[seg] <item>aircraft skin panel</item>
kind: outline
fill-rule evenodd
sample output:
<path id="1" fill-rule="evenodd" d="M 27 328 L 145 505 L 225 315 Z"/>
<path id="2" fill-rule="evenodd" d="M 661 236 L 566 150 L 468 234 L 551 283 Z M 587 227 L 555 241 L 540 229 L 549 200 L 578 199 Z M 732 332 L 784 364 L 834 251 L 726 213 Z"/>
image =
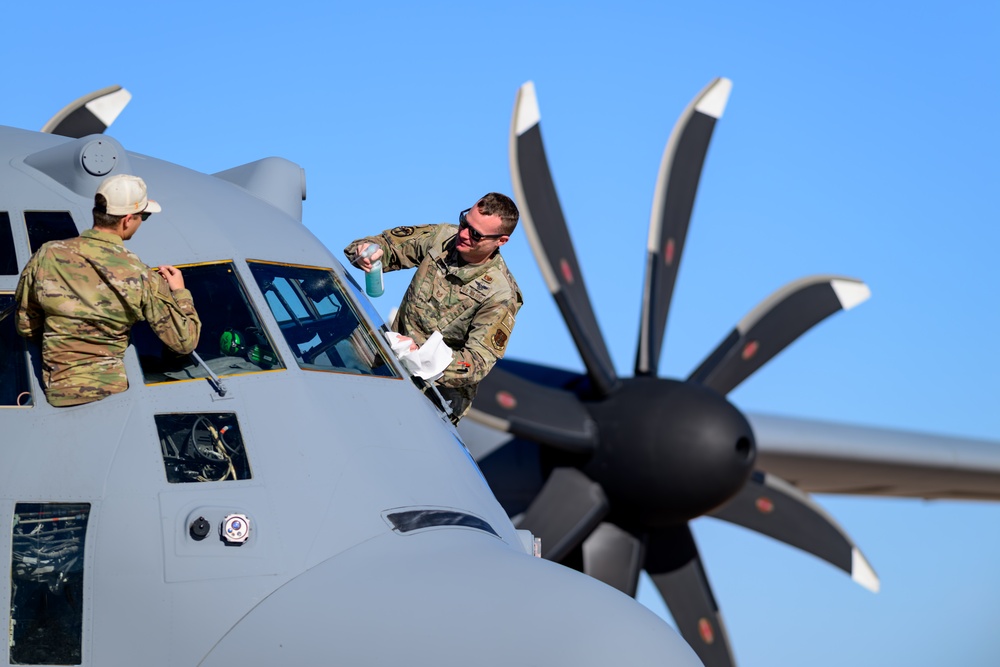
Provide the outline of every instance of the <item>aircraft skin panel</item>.
<path id="1" fill-rule="evenodd" d="M 387 535 L 376 538 L 315 567 L 273 593 L 237 624 L 200 663 L 204 667 L 228 667 L 251 664 L 316 664 L 315 655 L 323 656 L 323 664 L 374 666 L 406 663 L 447 667 L 507 667 L 512 664 L 553 665 L 610 664 L 692 667 L 702 664 L 691 650 L 675 633 L 652 640 L 646 634 L 660 621 L 648 610 L 629 604 L 630 598 L 597 581 L 562 566 L 499 548 L 497 540 L 474 530 L 429 530 L 405 536 Z M 521 612 L 505 622 L 501 632 L 465 606 L 465 583 L 486 569 L 492 576 L 475 584 L 477 597 L 505 607 L 520 606 Z M 579 628 L 592 626 L 588 617 L 597 607 L 613 614 L 616 620 L 587 634 Z M 550 627 L 550 642 L 533 642 L 531 628 L 549 619 L 560 619 Z M 404 556 L 407 568 L 396 568 L 383 557 L 391 548 Z M 433 643 L 427 638 L 440 623 L 449 629 L 448 641 Z M 389 627 L 382 641 L 372 641 L 362 630 L 369 627 Z M 306 612 L 294 618 L 283 611 L 292 607 Z M 351 606 L 331 604 L 338 600 L 352 600 Z M 418 584 L 423 584 L 434 593 L 428 597 Z M 512 661 L 512 652 L 522 656 Z"/>
<path id="2" fill-rule="evenodd" d="M 126 627 L 135 641 L 172 657 L 170 664 L 196 664 L 199 637 L 218 638 L 254 605 L 290 578 L 343 551 L 393 530 L 382 514 L 389 509 L 414 506 L 462 509 L 487 521 L 501 537 L 487 536 L 500 547 L 521 549 L 516 532 L 458 439 L 411 383 L 390 379 L 289 370 L 269 374 L 226 378 L 231 398 L 215 401 L 206 381 L 150 386 L 136 385 L 95 405 L 56 409 L 43 402 L 28 410 L 8 411 L 3 417 L 28 425 L 32 440 L 17 448 L 16 461 L 0 467 L 4 498 L 82 500 L 93 502 L 92 555 L 87 562 L 121 584 L 105 587 L 94 598 L 94 619 L 116 618 L 112 627 L 94 626 L 94 643 L 107 649 Z M 254 469 L 254 479 L 216 484 L 167 484 L 152 415 L 161 412 L 203 412 L 206 408 L 237 413 Z M 215 509 L 245 512 L 258 528 L 253 540 L 240 547 L 223 547 L 213 534 L 214 550 L 185 537 L 188 515 Z M 334 381 L 350 396 L 377 382 L 385 405 L 398 406 L 372 433 L 373 414 L 361 419 L 356 401 L 326 401 Z M 146 601 L 164 596 L 163 581 L 179 606 L 195 605 L 213 613 L 172 618 L 170 608 L 150 607 Z M 147 608 L 145 622 L 122 621 L 113 608 Z M 39 480 L 52 479 L 59 491 L 39 494 Z M 170 627 L 189 641 L 173 642 L 157 628 Z M 9 552 L 9 532 L 0 531 L 0 547 Z M 162 525 L 148 531 L 150 517 L 163 517 Z M 439 433 L 437 437 L 413 439 L 412 432 Z M 95 662 L 116 663 L 115 657 L 97 654 Z M 300 373 L 302 383 L 289 384 L 287 374 Z M 322 430 L 310 425 L 322 418 Z M 129 363 L 132 378 L 140 372 Z"/>
<path id="3" fill-rule="evenodd" d="M 757 466 L 790 482 L 807 492 L 967 500 L 1000 500 L 1000 443 L 980 440 L 766 415 L 750 414 L 749 418 L 757 439 L 758 453 Z"/>
<path id="4" fill-rule="evenodd" d="M 304 225 L 287 213 L 270 205 L 262 206 L 262 200 L 233 183 L 143 155 L 124 151 L 132 172 L 146 180 L 150 197 L 162 205 L 163 211 L 147 221 L 127 246 L 149 265 L 193 263 L 229 259 L 280 257 L 282 261 L 315 266 L 320 265 L 343 270 L 335 258 Z M 50 210 L 70 210 L 80 230 L 90 228 L 92 221 L 93 194 L 102 177 L 79 177 L 88 191 L 82 195 L 23 161 L 43 149 L 35 137 L 51 142 L 48 148 L 74 142 L 67 138 L 0 127 L 0 140 L 11 155 L 14 171 L 8 171 L 0 186 L 0 196 L 6 201 L 52 202 Z M 301 185 L 296 183 L 293 194 L 301 198 Z M 34 210 L 44 210 L 46 206 L 34 205 Z"/>

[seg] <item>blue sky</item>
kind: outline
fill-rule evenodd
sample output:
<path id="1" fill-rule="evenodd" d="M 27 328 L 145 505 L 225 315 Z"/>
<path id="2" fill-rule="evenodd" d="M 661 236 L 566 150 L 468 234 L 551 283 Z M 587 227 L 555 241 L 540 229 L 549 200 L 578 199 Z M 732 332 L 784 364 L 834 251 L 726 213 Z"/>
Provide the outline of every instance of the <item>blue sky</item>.
<path id="1" fill-rule="evenodd" d="M 392 225 L 449 221 L 487 190 L 510 191 L 506 139 L 516 90 L 527 79 L 536 84 L 549 160 L 596 312 L 620 374 L 632 374 L 646 234 L 656 172 L 669 131 L 687 102 L 716 75 L 731 78 L 734 88 L 709 152 L 669 322 L 660 375 L 685 377 L 745 313 L 782 284 L 812 273 L 838 273 L 866 280 L 872 300 L 817 327 L 734 392 L 730 399 L 743 409 L 1000 440 L 997 264 L 1000 91 L 1000 9 L 988 3 L 755 3 L 553 2 L 455 3 L 277 3 L 142 3 L 52 6 L 18 2 L 2 10 L 7 32 L 0 45 L 8 91 L 0 123 L 36 129 L 71 99 L 110 84 L 125 85 L 135 98 L 109 132 L 130 149 L 210 173 L 276 154 L 307 169 L 306 225 L 330 248 Z M 988 503 L 820 497 L 820 501 L 855 539 L 882 578 L 882 592 L 873 596 L 824 563 L 744 530 L 703 519 L 693 526 L 740 665 L 994 665 L 1000 649 L 994 627 L 1000 618 L 1000 506 Z M 521 234 L 503 249 L 526 297 L 507 356 L 575 369 L 583 369 Z M 377 308 L 385 315 L 401 296 L 409 276 L 390 276 Z"/>

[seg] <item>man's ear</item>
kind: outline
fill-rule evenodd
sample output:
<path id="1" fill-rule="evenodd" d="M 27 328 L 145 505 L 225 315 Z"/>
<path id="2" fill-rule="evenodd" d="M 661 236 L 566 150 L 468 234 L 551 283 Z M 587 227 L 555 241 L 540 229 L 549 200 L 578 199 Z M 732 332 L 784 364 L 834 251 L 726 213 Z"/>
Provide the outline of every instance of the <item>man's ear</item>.
<path id="1" fill-rule="evenodd" d="M 506 235 L 497 240 L 499 246 L 501 246 L 507 243 L 509 239 L 509 235 Z"/>
<path id="2" fill-rule="evenodd" d="M 128 215 L 122 217 L 120 221 L 120 228 L 123 234 L 127 233 L 135 227 L 138 216 Z"/>

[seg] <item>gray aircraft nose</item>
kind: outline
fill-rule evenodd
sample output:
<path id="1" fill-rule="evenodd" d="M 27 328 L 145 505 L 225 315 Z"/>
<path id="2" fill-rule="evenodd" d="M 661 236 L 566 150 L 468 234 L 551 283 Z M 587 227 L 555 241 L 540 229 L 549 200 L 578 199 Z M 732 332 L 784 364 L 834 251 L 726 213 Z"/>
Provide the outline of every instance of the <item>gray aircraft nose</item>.
<path id="1" fill-rule="evenodd" d="M 293 579 L 265 599 L 223 637 L 201 664 L 205 667 L 229 667 L 251 665 L 413 665 L 454 666 L 565 665 L 698 666 L 702 663 L 673 629 L 634 600 L 597 581 L 565 567 L 511 549 L 495 537 L 474 530 L 447 528 L 406 535 L 388 534 L 369 541 L 320 564 Z"/>

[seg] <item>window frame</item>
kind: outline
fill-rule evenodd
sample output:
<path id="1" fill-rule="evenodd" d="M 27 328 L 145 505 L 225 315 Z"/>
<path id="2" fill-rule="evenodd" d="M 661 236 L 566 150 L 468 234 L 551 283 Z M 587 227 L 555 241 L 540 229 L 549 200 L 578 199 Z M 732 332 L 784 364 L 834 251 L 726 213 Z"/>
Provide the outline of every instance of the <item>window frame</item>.
<path id="1" fill-rule="evenodd" d="M 263 314 L 258 308 L 247 282 L 243 277 L 237 260 L 231 258 L 188 263 L 175 265 L 182 273 L 190 268 L 218 265 L 228 265 L 247 306 L 251 321 L 255 321 L 267 339 L 270 348 L 278 358 L 278 363 L 270 368 L 260 368 L 256 370 L 246 369 L 230 373 L 219 373 L 213 370 L 219 378 L 232 378 L 253 375 L 286 371 L 289 367 L 277 347 L 275 337 L 266 325 Z M 142 376 L 144 386 L 149 387 L 175 385 L 179 383 L 200 382 L 209 379 L 208 375 L 185 378 L 175 378 L 149 381 L 143 362 L 143 358 L 133 340 L 129 345 L 135 348 L 136 356 Z M 200 347 L 205 340 L 205 322 L 196 297 L 194 305 L 202 323 L 201 340 L 198 341 Z M 186 364 L 183 368 L 200 368 L 204 370 L 191 353 L 191 364 Z M 184 286 L 190 290 L 190 283 L 186 281 Z M 213 357 L 205 362 L 219 358 L 223 357 Z M 150 330 L 151 335 L 155 338 L 155 334 Z"/>
<path id="2" fill-rule="evenodd" d="M 366 304 L 356 283 L 349 284 L 332 267 L 270 260 L 247 258 L 245 262 L 250 275 L 253 279 L 253 285 L 268 308 L 267 316 L 271 318 L 281 335 L 282 341 L 289 350 L 299 369 L 307 372 L 328 373 L 393 380 L 402 380 L 407 376 L 385 339 L 383 333 L 387 328 L 380 318 L 373 317 L 373 309 L 370 304 Z M 347 368 L 339 369 L 337 367 L 319 368 L 312 364 L 304 365 L 292 344 L 286 336 L 285 329 L 279 321 L 253 270 L 254 264 L 267 266 L 284 267 L 296 270 L 319 271 L 329 275 L 345 304 L 364 331 L 365 337 L 383 359 L 385 367 L 391 372 L 387 375 L 382 375 L 371 372 L 356 372 Z"/>

